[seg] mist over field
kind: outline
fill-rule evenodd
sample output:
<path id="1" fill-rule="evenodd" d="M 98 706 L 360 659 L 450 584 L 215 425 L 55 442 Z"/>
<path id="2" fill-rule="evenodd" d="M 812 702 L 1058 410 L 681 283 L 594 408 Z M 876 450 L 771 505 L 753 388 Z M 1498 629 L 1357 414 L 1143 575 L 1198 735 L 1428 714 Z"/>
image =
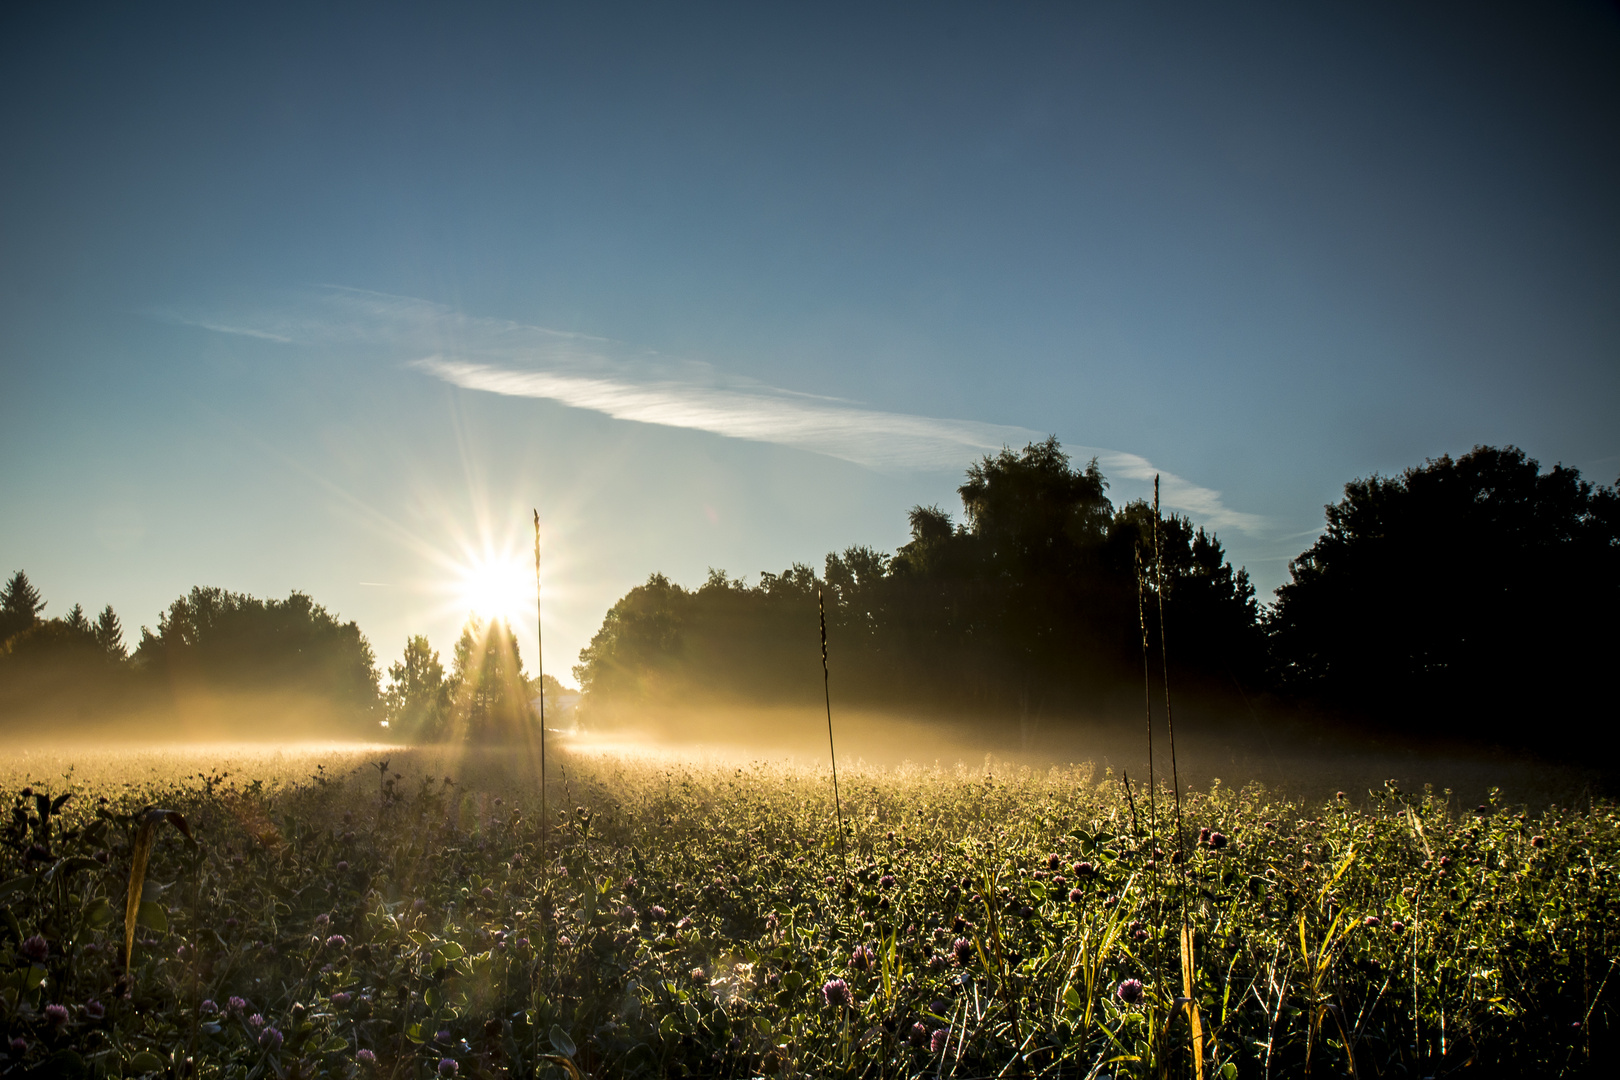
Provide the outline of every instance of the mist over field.
<path id="1" fill-rule="evenodd" d="M 1620 1075 L 1620 695 L 1620 5 L 962 3 L 317 5 L 3 5 L 0 11 L 0 1080 L 1252 1080 Z"/>

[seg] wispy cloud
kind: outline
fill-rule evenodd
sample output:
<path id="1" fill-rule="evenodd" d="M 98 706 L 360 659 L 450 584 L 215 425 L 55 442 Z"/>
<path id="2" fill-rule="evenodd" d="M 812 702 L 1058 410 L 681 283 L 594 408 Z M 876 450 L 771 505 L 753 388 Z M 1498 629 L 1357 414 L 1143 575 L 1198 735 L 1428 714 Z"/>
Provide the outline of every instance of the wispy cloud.
<path id="1" fill-rule="evenodd" d="M 1021 427 L 882 411 L 855 402 L 784 390 L 728 374 L 705 363 L 675 359 L 610 340 L 504 320 L 467 316 L 443 305 L 417 299 L 337 287 L 319 290 L 307 300 L 273 311 L 186 313 L 169 310 L 162 317 L 216 331 L 288 343 L 324 346 L 362 344 L 402 353 L 410 367 L 464 389 L 551 401 L 627 421 L 704 431 L 727 437 L 788 446 L 883 470 L 956 470 L 981 454 L 1043 438 L 1046 434 Z M 1067 448 L 1078 456 L 1096 456 L 1106 475 L 1131 487 L 1160 475 L 1163 504 L 1209 525 L 1255 534 L 1265 531 L 1265 519 L 1226 507 L 1219 492 L 1193 484 L 1134 453 L 1072 444 Z"/>

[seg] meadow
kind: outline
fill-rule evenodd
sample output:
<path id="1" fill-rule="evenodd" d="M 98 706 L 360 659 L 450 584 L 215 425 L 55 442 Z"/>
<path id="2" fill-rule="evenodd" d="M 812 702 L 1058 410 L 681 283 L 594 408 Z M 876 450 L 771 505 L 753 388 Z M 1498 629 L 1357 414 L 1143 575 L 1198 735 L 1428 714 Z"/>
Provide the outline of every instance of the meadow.
<path id="1" fill-rule="evenodd" d="M 1620 914 L 1613 899 L 1620 833 L 1609 801 L 1518 806 L 1499 793 L 1479 802 L 1391 783 L 1312 799 L 1208 780 L 1176 797 L 1095 765 L 1034 768 L 995 760 L 948 766 L 841 767 L 842 838 L 824 765 L 554 750 L 545 813 L 528 753 L 320 747 L 12 756 L 0 771 L 9 818 L 0 855 L 0 1050 L 6 1077 L 428 1080 L 479 1077 L 985 1077 L 1590 1075 L 1612 1069 Z"/>

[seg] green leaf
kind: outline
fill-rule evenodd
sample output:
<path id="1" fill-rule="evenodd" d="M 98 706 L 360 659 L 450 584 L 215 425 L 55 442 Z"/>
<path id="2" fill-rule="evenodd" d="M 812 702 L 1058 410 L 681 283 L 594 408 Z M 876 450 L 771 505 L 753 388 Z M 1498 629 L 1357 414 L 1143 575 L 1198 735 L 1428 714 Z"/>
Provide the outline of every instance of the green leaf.
<path id="1" fill-rule="evenodd" d="M 12 879 L 0 885 L 0 899 L 27 888 L 35 881 L 33 875 L 24 875 Z"/>
<path id="2" fill-rule="evenodd" d="M 453 941 L 445 941 L 435 951 L 436 955 L 447 962 L 456 960 L 465 954 L 461 945 Z"/>
<path id="3" fill-rule="evenodd" d="M 772 1028 L 770 1021 L 765 1016 L 756 1016 L 754 1019 L 754 1026 L 759 1034 L 768 1038 L 771 1034 Z"/>
<path id="4" fill-rule="evenodd" d="M 1064 1001 L 1069 1010 L 1077 1012 L 1083 1007 L 1083 1001 L 1080 994 L 1074 986 L 1070 985 L 1066 989 L 1064 993 Z"/>
<path id="5" fill-rule="evenodd" d="M 571 1058 L 576 1052 L 576 1047 L 573 1041 L 560 1026 L 553 1024 L 550 1029 L 548 1037 L 551 1046 L 564 1056 Z"/>
<path id="6" fill-rule="evenodd" d="M 406 1031 L 406 1037 L 412 1042 L 419 1045 L 426 1041 L 423 1031 L 423 1021 L 418 1021 L 409 1026 Z"/>
<path id="7" fill-rule="evenodd" d="M 137 922 L 141 925 L 160 933 L 167 932 L 169 924 L 163 907 L 158 903 L 152 900 L 141 900 L 137 915 Z"/>
<path id="8" fill-rule="evenodd" d="M 97 927 L 110 923 L 114 916 L 110 903 L 106 897 L 100 897 L 92 903 L 86 912 L 86 919 L 90 926 Z"/>
<path id="9" fill-rule="evenodd" d="M 84 856 L 74 856 L 62 860 L 53 865 L 43 878 L 47 883 L 58 876 L 65 877 L 82 870 L 101 869 L 101 864 L 96 859 Z"/>
<path id="10" fill-rule="evenodd" d="M 672 1014 L 667 1014 L 659 1021 L 659 1031 L 661 1035 L 667 1038 L 673 1038 L 677 1033 L 677 1026 L 674 1018 Z"/>
<path id="11" fill-rule="evenodd" d="M 1238 1069 L 1235 1063 L 1231 1062 L 1227 1062 L 1222 1067 L 1220 1073 L 1220 1080 L 1236 1080 L 1238 1073 Z"/>
<path id="12" fill-rule="evenodd" d="M 132 1056 L 127 1063 L 126 1073 L 132 1075 L 140 1075 L 157 1072 L 164 1068 L 164 1062 L 155 1054 L 149 1051 L 141 1051 Z"/>
<path id="13" fill-rule="evenodd" d="M 425 1005 L 430 1009 L 437 1009 L 442 1003 L 443 999 L 442 995 L 437 986 L 430 986 L 423 992 L 423 1000 Z"/>
<path id="14" fill-rule="evenodd" d="M 329 1038 L 321 1048 L 321 1052 L 330 1053 L 348 1050 L 348 1043 L 344 1038 L 334 1035 Z"/>

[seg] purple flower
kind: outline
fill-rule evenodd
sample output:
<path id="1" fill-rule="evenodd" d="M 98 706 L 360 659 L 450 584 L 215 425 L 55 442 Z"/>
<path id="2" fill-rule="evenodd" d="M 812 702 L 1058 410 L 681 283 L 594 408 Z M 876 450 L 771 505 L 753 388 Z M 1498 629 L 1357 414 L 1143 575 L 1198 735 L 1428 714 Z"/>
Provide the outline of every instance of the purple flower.
<path id="1" fill-rule="evenodd" d="M 23 941 L 20 948 L 21 954 L 26 958 L 34 963 L 42 963 L 49 957 L 49 946 L 43 936 L 36 934 Z"/>
<path id="2" fill-rule="evenodd" d="M 425 899 L 419 897 L 413 900 L 412 905 L 413 911 L 419 912 L 425 909 L 427 905 Z"/>
<path id="3" fill-rule="evenodd" d="M 494 890 L 490 887 L 486 886 L 481 890 L 481 894 L 484 898 L 489 899 L 493 898 L 495 895 Z"/>
<path id="4" fill-rule="evenodd" d="M 1378 916 L 1370 915 L 1364 918 L 1363 923 L 1365 927 L 1376 929 L 1381 925 L 1381 920 Z"/>
<path id="5" fill-rule="evenodd" d="M 453 1059 L 446 1057 L 440 1059 L 437 1069 L 439 1075 L 443 1077 L 453 1077 L 459 1070 L 459 1064 Z"/>
<path id="6" fill-rule="evenodd" d="M 258 1041 L 260 1047 L 272 1052 L 278 1051 L 283 1042 L 283 1035 L 277 1028 L 271 1026 L 266 1028 L 259 1034 Z"/>
<path id="7" fill-rule="evenodd" d="M 525 936 L 526 937 L 519 937 L 515 943 L 518 948 L 527 948 L 530 944 L 529 938 Z"/>
<path id="8" fill-rule="evenodd" d="M 103 1004 L 97 999 L 91 999 L 84 1005 L 84 1011 L 86 1016 L 92 1019 L 102 1019 L 105 1015 L 106 1010 Z"/>
<path id="9" fill-rule="evenodd" d="M 960 966 L 966 966 L 971 962 L 974 952 L 972 943 L 964 938 L 957 938 L 953 944 L 952 950 L 956 963 Z"/>
<path id="10" fill-rule="evenodd" d="M 340 934 L 336 934 L 329 937 L 325 943 L 328 948 L 341 948 L 346 947 L 347 943 L 346 938 Z"/>
<path id="11" fill-rule="evenodd" d="M 950 1028 L 941 1028 L 934 1031 L 930 1039 L 930 1049 L 932 1053 L 937 1054 L 942 1052 L 948 1044 L 950 1036 Z"/>
<path id="12" fill-rule="evenodd" d="M 21 1057 L 26 1054 L 29 1045 L 25 1039 L 21 1037 L 14 1037 L 10 1040 L 9 1047 L 9 1051 L 12 1057 Z"/>
<path id="13" fill-rule="evenodd" d="M 1133 1005 L 1139 1002 L 1142 998 L 1144 990 L 1143 985 L 1140 980 L 1132 978 L 1121 981 L 1116 990 L 1117 997 L 1127 1005 Z"/>
<path id="14" fill-rule="evenodd" d="M 824 984 L 821 991 L 825 1004 L 830 1008 L 853 1007 L 853 995 L 845 980 L 835 978 Z"/>
<path id="15" fill-rule="evenodd" d="M 1225 834 L 1218 831 L 1212 831 L 1209 841 L 1211 847 L 1216 850 L 1220 850 L 1224 848 L 1228 842 L 1228 838 Z"/>
<path id="16" fill-rule="evenodd" d="M 917 1048 L 927 1045 L 930 1033 L 926 1025 L 921 1022 L 916 1022 L 910 1027 L 908 1035 L 910 1043 Z"/>
<path id="17" fill-rule="evenodd" d="M 357 1051 L 355 1057 L 356 1062 L 363 1066 L 375 1066 L 376 1062 L 376 1058 L 375 1054 L 372 1050 L 364 1048 Z"/>
<path id="18" fill-rule="evenodd" d="M 571 938 L 566 935 L 559 935 L 557 939 L 558 946 L 565 948 L 570 947 L 572 944 Z"/>
<path id="19" fill-rule="evenodd" d="M 872 950 L 863 945 L 858 945 L 852 952 L 848 965 L 851 969 L 863 971 L 870 969 L 874 962 L 875 956 Z"/>
<path id="20" fill-rule="evenodd" d="M 653 921 L 662 921 L 667 915 L 667 911 L 662 906 L 654 904 L 649 911 L 649 918 Z"/>
<path id="21" fill-rule="evenodd" d="M 1069 891 L 1068 898 L 1071 903 L 1078 904 L 1082 902 L 1084 898 L 1082 890 L 1076 888 Z"/>
<path id="22" fill-rule="evenodd" d="M 435 1036 L 436 1041 L 447 1044 L 452 1040 L 452 1033 L 447 1029 L 440 1029 Z"/>
<path id="23" fill-rule="evenodd" d="M 248 1006 L 247 1000 L 237 996 L 233 996 L 228 999 L 227 1006 L 228 1011 L 235 1013 L 245 1011 Z"/>
<path id="24" fill-rule="evenodd" d="M 69 1010 L 61 1004 L 48 1004 L 44 1010 L 45 1018 L 55 1027 L 65 1026 L 69 1020 Z"/>
<path id="25" fill-rule="evenodd" d="M 1533 847 L 1538 849 L 1544 847 L 1546 843 L 1545 837 L 1539 834 L 1532 836 L 1530 843 Z"/>
<path id="26" fill-rule="evenodd" d="M 333 1005 L 344 1006 L 348 1005 L 351 1000 L 351 996 L 349 993 L 340 991 L 331 995 L 330 1000 Z"/>
<path id="27" fill-rule="evenodd" d="M 199 1015 L 206 1016 L 216 1015 L 219 1011 L 216 1003 L 211 999 L 204 999 L 199 1006 Z"/>
<path id="28" fill-rule="evenodd" d="M 879 888 L 886 890 L 893 888 L 897 881 L 892 874 L 884 874 L 879 881 Z"/>
<path id="29" fill-rule="evenodd" d="M 346 860 L 341 860 L 337 863 L 335 868 L 338 873 L 346 873 L 350 869 L 349 864 Z"/>
<path id="30" fill-rule="evenodd" d="M 257 1030 L 265 1025 L 265 1020 L 261 1014 L 256 1013 L 248 1018 L 247 1025 Z"/>
<path id="31" fill-rule="evenodd" d="M 317 916 L 315 920 L 315 925 L 319 928 L 325 928 L 330 922 L 330 916 L 326 913 L 322 913 Z"/>
<path id="32" fill-rule="evenodd" d="M 690 975 L 693 981 L 701 983 L 706 982 L 708 978 L 706 970 L 701 967 L 696 967 L 691 970 Z"/>

